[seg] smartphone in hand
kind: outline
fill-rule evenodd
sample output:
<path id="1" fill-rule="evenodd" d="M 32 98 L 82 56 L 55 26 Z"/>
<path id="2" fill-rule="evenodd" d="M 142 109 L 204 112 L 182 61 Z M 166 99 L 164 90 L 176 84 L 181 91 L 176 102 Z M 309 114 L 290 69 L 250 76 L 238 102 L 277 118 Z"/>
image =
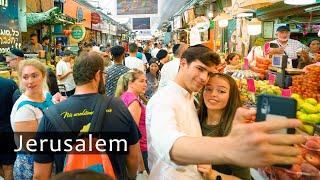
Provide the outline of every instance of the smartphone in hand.
<path id="1" fill-rule="evenodd" d="M 281 121 L 284 120 L 288 120 L 288 118 L 296 118 L 297 102 L 296 100 L 292 98 L 276 96 L 268 95 L 263 94 L 263 95 L 258 96 L 257 105 L 257 109 L 256 120 L 257 122 L 262 121 L 269 120 L 273 119 Z M 286 129 L 280 130 L 270 133 L 285 134 L 295 134 L 295 129 L 293 128 L 288 128 Z M 273 166 L 289 169 L 293 166 L 289 165 L 277 164 Z"/>
<path id="2" fill-rule="evenodd" d="M 288 120 L 288 118 L 296 118 L 297 104 L 296 100 L 292 98 L 262 94 L 262 95 L 258 96 L 257 105 L 257 109 L 256 120 L 257 122 L 262 121 L 274 119 L 284 120 Z M 296 133 L 294 128 L 288 128 L 288 129 L 281 131 L 273 132 L 275 133 L 292 134 Z"/>

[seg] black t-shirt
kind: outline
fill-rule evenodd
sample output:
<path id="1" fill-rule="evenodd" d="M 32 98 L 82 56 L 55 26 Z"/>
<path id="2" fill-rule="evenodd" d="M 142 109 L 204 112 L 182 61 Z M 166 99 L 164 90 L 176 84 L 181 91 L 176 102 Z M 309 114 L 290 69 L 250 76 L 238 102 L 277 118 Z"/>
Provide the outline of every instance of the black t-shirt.
<path id="1" fill-rule="evenodd" d="M 82 95 L 74 95 L 70 97 L 66 100 L 54 106 L 55 107 L 67 124 L 74 132 L 79 132 L 82 128 L 89 123 L 93 114 L 89 113 L 94 111 L 94 107 L 96 103 L 97 98 L 104 98 L 99 94 L 86 94 Z M 120 132 L 129 133 L 128 138 L 128 146 L 138 143 L 140 136 L 137 126 L 129 111 L 122 101 L 117 98 L 113 98 L 110 103 L 109 108 L 109 113 L 103 123 L 102 132 Z M 126 155 L 122 154 L 109 154 L 109 157 L 118 180 L 119 179 L 128 179 L 128 175 L 126 167 Z M 47 163 L 55 161 L 56 169 L 57 173 L 62 171 L 63 169 L 65 155 L 57 154 L 34 154 L 34 160 L 39 163 Z M 45 115 L 41 121 L 39 125 L 38 132 L 58 132 L 55 127 Z M 76 117 L 75 114 L 79 114 Z"/>
<path id="2" fill-rule="evenodd" d="M 13 80 L 0 77 L 0 87 L 1 85 L 0 92 L 0 132 L 12 132 L 10 120 L 10 116 L 12 108 L 14 103 L 12 100 L 13 93 L 14 93 L 16 89 L 18 89 L 17 85 L 16 84 Z"/>

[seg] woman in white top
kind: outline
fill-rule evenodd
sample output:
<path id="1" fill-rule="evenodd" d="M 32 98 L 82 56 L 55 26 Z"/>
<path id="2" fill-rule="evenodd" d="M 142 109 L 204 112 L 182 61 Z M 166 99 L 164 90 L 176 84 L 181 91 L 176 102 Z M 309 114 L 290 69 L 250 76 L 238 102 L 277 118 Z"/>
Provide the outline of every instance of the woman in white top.
<path id="1" fill-rule="evenodd" d="M 15 103 L 12 110 L 11 115 L 11 124 L 12 128 L 15 133 L 24 132 L 36 132 L 40 121 L 43 115 L 42 111 L 48 107 L 53 105 L 52 98 L 46 86 L 46 67 L 40 61 L 33 59 L 35 60 L 24 60 L 19 63 L 18 75 L 20 84 L 20 89 L 23 93 Z M 17 158 L 14 165 L 14 179 L 32 179 L 33 171 L 33 162 L 32 155 L 28 153 L 26 149 L 22 147 L 22 150 L 17 154 Z M 15 139 L 18 149 L 20 149 L 20 136 L 19 138 L 16 133 Z M 25 139 L 33 138 L 24 136 Z"/>

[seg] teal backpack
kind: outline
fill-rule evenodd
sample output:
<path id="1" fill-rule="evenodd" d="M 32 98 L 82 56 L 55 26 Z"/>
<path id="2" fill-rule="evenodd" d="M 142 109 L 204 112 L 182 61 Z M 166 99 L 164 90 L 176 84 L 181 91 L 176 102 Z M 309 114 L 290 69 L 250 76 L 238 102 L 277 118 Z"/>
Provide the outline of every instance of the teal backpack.
<path id="1" fill-rule="evenodd" d="M 47 92 L 46 97 L 44 102 L 34 102 L 27 100 L 20 102 L 17 108 L 17 110 L 21 108 L 22 106 L 26 105 L 30 105 L 34 107 L 39 108 L 42 112 L 46 109 L 52 105 L 53 105 L 52 98 L 51 94 Z"/>

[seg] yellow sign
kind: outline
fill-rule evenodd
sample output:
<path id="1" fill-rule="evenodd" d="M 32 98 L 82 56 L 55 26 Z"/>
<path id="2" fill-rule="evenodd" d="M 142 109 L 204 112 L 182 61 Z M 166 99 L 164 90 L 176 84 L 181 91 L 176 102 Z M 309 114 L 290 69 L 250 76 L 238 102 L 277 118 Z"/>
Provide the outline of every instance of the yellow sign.
<path id="1" fill-rule="evenodd" d="M 85 37 L 86 31 L 85 27 L 81 24 L 76 24 L 72 26 L 71 27 L 71 32 L 70 39 L 73 41 L 78 42 L 82 41 Z"/>

